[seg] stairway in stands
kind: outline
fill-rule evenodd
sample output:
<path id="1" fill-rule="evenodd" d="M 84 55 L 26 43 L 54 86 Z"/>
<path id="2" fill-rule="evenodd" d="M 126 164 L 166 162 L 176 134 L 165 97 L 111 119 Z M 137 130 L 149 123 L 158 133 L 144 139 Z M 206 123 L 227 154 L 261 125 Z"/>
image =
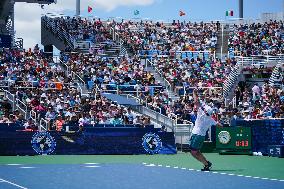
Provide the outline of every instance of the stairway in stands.
<path id="1" fill-rule="evenodd" d="M 224 58 L 227 54 L 228 50 L 228 41 L 230 33 L 230 29 L 229 25 L 225 24 L 227 25 L 223 25 L 223 33 L 222 35 L 222 30 L 221 28 L 218 32 L 217 43 L 216 54 L 219 58 L 224 59 Z"/>
<path id="2" fill-rule="evenodd" d="M 282 81 L 284 76 L 283 72 L 284 68 L 284 64 L 283 62 L 279 62 L 275 67 L 269 80 L 269 85 L 274 87 L 281 88 L 283 84 Z"/>
<path id="3" fill-rule="evenodd" d="M 227 105 L 227 101 L 229 103 L 231 103 L 234 97 L 235 93 L 235 89 L 239 82 L 241 72 L 243 67 L 241 67 L 243 66 L 239 63 L 235 65 L 235 66 L 232 70 L 227 78 L 224 82 L 223 89 L 223 96 L 225 100 L 225 104 Z"/>
<path id="4" fill-rule="evenodd" d="M 99 56 L 104 57 L 112 58 L 116 58 L 120 56 L 121 56 L 121 50 L 120 45 L 115 43 L 112 40 L 111 43 L 107 42 L 101 42 L 94 45 L 93 50 L 98 51 L 96 50 L 100 50 L 103 46 L 103 53 L 99 54 Z"/>
<path id="5" fill-rule="evenodd" d="M 146 65 L 146 70 L 154 75 L 155 81 L 159 82 L 161 85 L 165 87 L 168 93 L 169 98 L 175 101 L 175 100 L 179 99 L 179 95 L 175 92 L 173 86 L 171 86 L 169 82 L 165 79 L 159 71 L 153 66 L 151 61 L 146 59 L 142 59 L 141 62 L 141 63 Z"/>

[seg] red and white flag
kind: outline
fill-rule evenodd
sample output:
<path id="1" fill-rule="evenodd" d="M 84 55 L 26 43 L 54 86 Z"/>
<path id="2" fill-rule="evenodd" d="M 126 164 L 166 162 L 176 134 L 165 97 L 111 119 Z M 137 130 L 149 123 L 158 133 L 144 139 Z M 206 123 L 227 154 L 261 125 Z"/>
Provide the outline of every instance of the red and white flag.
<path id="1" fill-rule="evenodd" d="M 187 14 L 181 10 L 179 12 L 180 17 L 181 16 L 185 16 Z"/>
<path id="2" fill-rule="evenodd" d="M 92 12 L 92 7 L 88 6 L 88 13 Z"/>

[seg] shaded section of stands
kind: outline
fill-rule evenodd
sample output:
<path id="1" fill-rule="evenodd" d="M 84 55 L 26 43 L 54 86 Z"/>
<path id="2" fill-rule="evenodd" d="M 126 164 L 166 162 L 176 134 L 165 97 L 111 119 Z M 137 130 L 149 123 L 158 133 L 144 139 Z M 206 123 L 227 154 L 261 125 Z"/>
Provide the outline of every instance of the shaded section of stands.
<path id="1" fill-rule="evenodd" d="M 114 102 L 117 102 L 117 104 L 128 106 L 142 106 L 133 99 L 129 99 L 120 95 L 107 93 L 102 93 L 102 97 L 103 96 L 110 100 Z"/>
<path id="2" fill-rule="evenodd" d="M 0 48 L 11 48 L 12 41 L 12 37 L 9 35 L 0 35 Z"/>

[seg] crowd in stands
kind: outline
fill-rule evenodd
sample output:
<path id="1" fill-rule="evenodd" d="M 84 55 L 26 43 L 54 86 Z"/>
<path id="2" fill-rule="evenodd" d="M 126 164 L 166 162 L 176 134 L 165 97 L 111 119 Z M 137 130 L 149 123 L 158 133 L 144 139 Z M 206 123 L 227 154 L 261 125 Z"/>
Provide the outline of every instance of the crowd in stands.
<path id="1" fill-rule="evenodd" d="M 90 40 L 96 43 L 96 39 L 100 40 L 100 39 L 104 37 L 102 34 L 105 31 L 102 23 L 100 19 L 90 21 L 86 19 L 78 18 L 72 17 L 74 18 L 68 17 L 59 17 L 51 19 L 47 18 L 49 17 L 45 17 L 43 18 L 47 20 L 53 24 L 57 30 L 58 33 L 64 31 L 69 34 L 76 40 Z"/>
<path id="2" fill-rule="evenodd" d="M 229 44 L 230 51 L 238 52 L 238 55 L 244 56 L 261 55 L 259 54 L 270 55 L 284 54 L 284 48 L 283 44 L 284 40 L 284 32 L 283 21 L 272 21 L 261 24 L 261 23 L 246 24 L 238 25 L 234 25 L 233 29 L 230 33 L 229 41 L 228 46 Z"/>
<path id="3" fill-rule="evenodd" d="M 43 118 L 49 121 L 49 125 L 50 129 L 54 129 L 61 130 L 63 123 L 98 124 L 131 124 L 150 125 L 149 118 L 135 113 L 116 104 L 99 95 L 94 98 L 89 97 L 87 98 L 82 97 L 77 87 L 73 85 L 73 80 L 59 64 L 55 63 L 51 60 L 46 59 L 42 53 L 36 50 L 27 52 L 18 50 L 10 50 L 4 49 L 1 53 L 1 78 L 4 86 L 22 102 L 27 106 L 27 111 L 34 110 L 37 114 L 39 119 Z M 2 122 L 16 121 L 10 116 L 16 114 L 12 112 L 11 104 L 7 102 L 7 98 L 3 98 L 3 102 L 1 104 L 1 117 Z M 32 120 L 28 119 L 25 124 L 25 128 L 31 128 L 30 124 Z M 84 70 L 83 67 L 70 66 L 74 72 L 79 68 Z M 9 84 L 4 82 L 9 79 Z M 85 62 L 82 62 L 82 66 L 89 66 L 83 64 Z"/>
<path id="4" fill-rule="evenodd" d="M 149 54 L 153 52 L 157 54 L 170 54 L 175 51 L 214 51 L 216 47 L 217 41 L 217 23 L 196 23 L 175 21 L 171 24 L 165 24 L 161 22 L 144 21 L 138 22 L 127 21 L 117 22 L 113 21 L 113 22 L 108 23 L 110 27 L 114 27 L 126 44 L 134 53 L 139 52 L 143 54 Z"/>
<path id="5" fill-rule="evenodd" d="M 55 29 L 55 35 L 59 35 L 61 33 L 65 33 L 68 39 L 72 44 L 76 41 L 87 41 L 95 44 L 96 43 L 105 42 L 105 44 L 101 44 L 100 46 L 96 48 L 94 47 L 90 48 L 90 52 L 96 54 L 102 54 L 109 48 L 114 44 L 110 39 L 111 37 L 109 32 L 109 28 L 105 27 L 100 19 L 95 19 L 91 20 L 85 19 L 78 17 L 79 18 L 72 17 L 74 18 L 68 17 L 59 17 L 51 19 L 46 16 L 42 18 L 48 23 L 47 26 L 50 30 Z M 65 50 L 67 51 L 71 51 L 70 47 Z"/>
<path id="6" fill-rule="evenodd" d="M 7 85 L 11 87 L 15 87 L 16 89 L 25 88 L 45 88 L 43 89 L 52 88 L 57 88 L 59 89 L 63 87 L 64 79 L 64 73 L 60 66 L 54 63 L 53 59 L 46 57 L 42 51 L 37 51 L 36 47 L 33 52 L 30 48 L 28 51 L 10 50 L 3 50 L 0 55 L 2 64 L 0 66 L 0 81 L 2 85 Z"/>
<path id="7" fill-rule="evenodd" d="M 89 83 L 88 87 L 92 88 L 94 84 L 100 84 L 103 88 L 107 89 L 107 85 L 116 87 L 116 85 L 134 85 L 138 84 L 143 86 L 152 85 L 156 85 L 155 79 L 150 73 L 145 70 L 145 65 L 140 64 L 140 58 L 136 56 L 129 58 L 123 57 L 114 59 L 106 58 L 102 58 L 98 56 L 92 54 L 74 53 L 70 53 L 72 54 L 67 54 L 63 57 L 66 61 L 67 66 L 74 72 L 78 74 L 85 82 L 87 84 Z"/>
<path id="8" fill-rule="evenodd" d="M 277 118 L 284 118 L 284 89 L 275 87 L 269 86 L 266 81 L 261 87 L 257 83 L 251 87 L 243 86 L 236 88 L 236 103 L 239 108 L 238 114 L 238 118 L 249 119 L 254 119 Z"/>
<path id="9" fill-rule="evenodd" d="M 232 69 L 236 65 L 236 61 L 228 59 L 225 63 L 218 59 L 208 59 L 206 60 L 198 58 L 196 59 L 183 59 L 177 60 L 179 59 L 173 60 L 162 57 L 154 60 L 154 66 L 159 69 L 159 70 L 163 75 L 163 77 L 167 79 L 173 87 L 179 86 L 186 87 L 222 87 L 223 83 L 228 76 Z"/>
<path id="10" fill-rule="evenodd" d="M 128 93 L 139 98 L 142 104 L 166 116 L 176 119 L 177 123 L 184 123 L 195 122 L 198 110 L 194 108 L 192 92 L 193 88 L 199 87 L 200 101 L 206 103 L 213 107 L 215 111 L 214 118 L 224 124 L 230 124 L 237 119 L 283 118 L 284 108 L 284 90 L 280 88 L 273 88 L 266 84 L 261 87 L 254 85 L 251 90 L 247 87 L 236 88 L 236 109 L 231 105 L 225 107 L 221 89 L 224 82 L 237 62 L 233 59 L 228 59 L 224 62 L 213 56 L 204 57 L 180 57 L 180 59 L 173 59 L 171 52 L 178 51 L 214 51 L 216 47 L 218 25 L 214 23 L 196 23 L 174 22 L 170 24 L 166 24 L 159 22 L 137 22 L 127 21 L 117 22 L 113 21 L 105 24 L 98 19 L 91 20 L 76 18 L 56 18 L 48 20 L 58 28 L 58 32 L 65 31 L 76 40 L 89 40 L 93 42 L 104 42 L 104 45 L 87 53 L 62 53 L 61 60 L 68 69 L 47 56 L 37 47 L 25 51 L 9 49 L 3 49 L 0 53 L 0 84 L 6 88 L 27 106 L 27 110 L 36 112 L 39 117 L 49 121 L 49 129 L 61 130 L 64 124 L 133 124 L 146 125 L 150 124 L 150 119 L 146 116 L 140 115 L 127 108 L 112 102 L 94 90 L 117 93 Z M 283 22 L 272 22 L 271 23 L 234 26 L 235 32 L 229 39 L 229 45 L 236 51 L 241 51 L 245 57 L 259 53 L 263 50 L 268 50 L 273 55 L 282 53 L 282 38 Z M 124 41 L 125 45 L 129 46 L 135 56 L 129 57 L 105 58 L 98 55 L 114 44 L 108 30 L 113 26 Z M 181 98 L 175 101 L 169 98 L 168 90 L 159 83 L 141 60 L 141 55 L 149 55 L 149 51 L 167 55 L 167 57 L 154 57 L 153 65 L 171 85 L 171 89 L 176 89 Z M 18 121 L 23 122 L 26 129 L 35 129 L 33 119 L 25 120 L 19 111 L 13 111 L 6 98 L 2 98 L 0 113 L 0 122 L 8 123 Z M 95 94 L 88 96 L 83 96 L 80 91 L 74 74 L 80 77 L 88 89 Z"/>

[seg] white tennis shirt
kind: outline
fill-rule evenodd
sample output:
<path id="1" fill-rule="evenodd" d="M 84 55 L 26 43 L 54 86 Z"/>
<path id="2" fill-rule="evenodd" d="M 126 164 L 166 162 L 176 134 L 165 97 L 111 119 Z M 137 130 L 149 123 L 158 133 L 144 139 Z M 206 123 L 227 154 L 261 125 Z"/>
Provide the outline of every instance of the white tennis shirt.
<path id="1" fill-rule="evenodd" d="M 204 111 L 200 108 L 199 107 L 197 115 L 197 119 L 196 119 L 194 127 L 192 131 L 192 134 L 196 134 L 201 136 L 205 136 L 207 131 L 208 130 L 210 126 L 218 124 L 217 123 L 211 116 L 207 116 Z"/>

